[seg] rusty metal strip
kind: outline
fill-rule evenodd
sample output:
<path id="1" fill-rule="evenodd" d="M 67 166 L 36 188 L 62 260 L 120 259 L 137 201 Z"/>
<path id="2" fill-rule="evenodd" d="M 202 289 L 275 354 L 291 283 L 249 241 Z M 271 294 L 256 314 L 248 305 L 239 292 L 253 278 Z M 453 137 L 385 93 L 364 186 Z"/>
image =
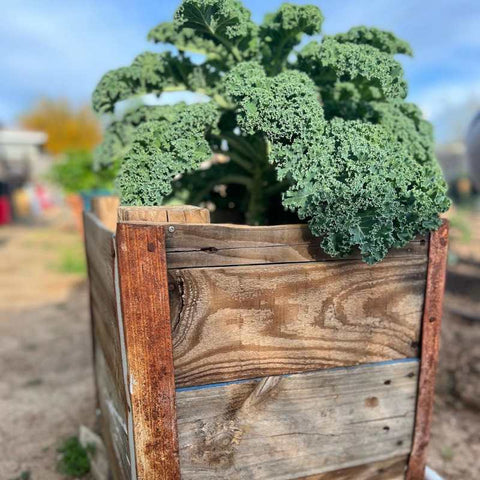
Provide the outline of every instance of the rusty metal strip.
<path id="1" fill-rule="evenodd" d="M 117 227 L 117 242 L 119 281 L 126 348 L 132 413 L 137 478 L 144 480 L 180 480 L 175 399 L 175 387 L 165 247 L 165 231 L 163 226 L 121 223 Z"/>
<path id="2" fill-rule="evenodd" d="M 446 271 L 448 240 L 448 222 L 444 219 L 441 227 L 430 235 L 429 254 L 424 310 L 422 323 L 421 359 L 419 382 L 413 443 L 406 475 L 406 480 L 423 480 L 425 472 L 427 448 L 429 444 L 435 391 L 435 378 L 438 361 L 439 344 Z"/>

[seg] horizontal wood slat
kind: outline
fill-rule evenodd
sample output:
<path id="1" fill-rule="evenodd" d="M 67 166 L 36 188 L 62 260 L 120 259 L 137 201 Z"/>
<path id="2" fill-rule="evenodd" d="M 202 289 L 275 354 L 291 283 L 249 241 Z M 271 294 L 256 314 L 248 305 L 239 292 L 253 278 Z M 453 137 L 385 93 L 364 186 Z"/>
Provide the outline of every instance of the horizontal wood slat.
<path id="1" fill-rule="evenodd" d="M 301 478 L 300 480 L 405 480 L 405 472 L 408 456 L 395 457 L 395 458 L 353 467 Z"/>
<path id="2" fill-rule="evenodd" d="M 127 222 L 129 223 L 140 222 L 145 225 L 148 222 L 160 223 L 169 222 L 182 224 L 189 223 L 205 224 L 210 222 L 210 214 L 208 209 L 194 206 L 184 205 L 173 206 L 155 207 L 151 207 L 143 206 L 139 207 L 131 206 L 120 206 L 118 209 L 118 222 Z"/>
<path id="3" fill-rule="evenodd" d="M 272 479 L 279 480 L 296 479 L 407 455 L 410 451 L 413 428 L 418 375 L 418 360 L 336 369 L 279 377 L 270 377 L 210 387 L 197 387 L 177 390 L 177 410 L 182 480 L 223 479 Z M 343 476 L 338 478 L 372 478 Z"/>
<path id="4" fill-rule="evenodd" d="M 320 248 L 320 239 L 313 237 L 307 225 L 285 225 L 262 227 L 257 227 L 238 225 L 194 225 L 170 224 L 172 231 L 167 231 L 167 260 L 168 268 L 179 268 L 278 263 L 329 261 L 335 261 Z M 389 258 L 427 256 L 428 246 L 425 238 L 420 237 L 401 248 L 392 250 L 389 254 Z M 360 253 L 355 251 L 345 259 L 361 259 Z"/>
<path id="5" fill-rule="evenodd" d="M 426 276 L 426 256 L 407 259 L 388 258 L 373 267 L 358 261 L 338 261 L 334 262 L 216 268 L 203 268 L 169 270 L 169 282 L 176 386 L 187 386 L 274 375 L 417 356 Z"/>

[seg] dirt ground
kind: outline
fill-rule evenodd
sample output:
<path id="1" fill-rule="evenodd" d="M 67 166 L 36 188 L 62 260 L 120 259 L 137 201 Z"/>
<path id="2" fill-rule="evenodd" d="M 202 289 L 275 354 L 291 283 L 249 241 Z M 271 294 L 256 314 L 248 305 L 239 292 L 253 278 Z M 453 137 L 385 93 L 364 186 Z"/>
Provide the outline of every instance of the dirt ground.
<path id="1" fill-rule="evenodd" d="M 51 221 L 55 226 L 11 227 L 0 229 L 0 447 L 0 479 L 17 480 L 30 473 L 30 480 L 55 480 L 64 478 L 56 472 L 57 448 L 62 440 L 77 433 L 81 424 L 92 428 L 95 422 L 94 399 L 87 294 L 84 266 L 82 262 L 82 238 L 59 216 Z M 442 329 L 442 344 L 432 440 L 429 451 L 429 465 L 446 479 L 459 480 L 475 480 L 480 477 L 480 323 L 471 312 L 480 313 L 480 306 L 470 297 L 464 298 L 455 291 L 448 293 Z M 475 231 L 479 238 L 462 239 L 462 233 L 455 232 L 452 253 L 463 258 L 480 258 L 480 215 L 474 219 Z"/>

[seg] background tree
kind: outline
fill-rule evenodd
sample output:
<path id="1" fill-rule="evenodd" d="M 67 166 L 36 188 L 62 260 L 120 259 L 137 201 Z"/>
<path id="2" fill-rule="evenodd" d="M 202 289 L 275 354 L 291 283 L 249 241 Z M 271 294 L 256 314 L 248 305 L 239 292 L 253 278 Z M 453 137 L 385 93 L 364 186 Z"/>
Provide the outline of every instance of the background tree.
<path id="1" fill-rule="evenodd" d="M 78 108 L 73 107 L 65 100 L 42 99 L 35 105 L 31 111 L 27 112 L 20 117 L 20 124 L 27 129 L 39 130 L 48 133 L 48 139 L 45 147 L 48 152 L 55 155 L 73 150 L 85 151 L 83 150 L 91 151 L 102 140 L 101 128 L 99 121 L 88 106 L 82 106 Z"/>

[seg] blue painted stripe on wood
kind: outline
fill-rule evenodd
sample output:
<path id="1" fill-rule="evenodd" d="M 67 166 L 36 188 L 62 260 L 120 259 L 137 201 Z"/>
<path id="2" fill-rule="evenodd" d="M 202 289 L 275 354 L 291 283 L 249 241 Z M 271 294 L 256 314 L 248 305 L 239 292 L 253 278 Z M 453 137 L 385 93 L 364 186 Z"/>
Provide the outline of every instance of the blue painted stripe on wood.
<path id="1" fill-rule="evenodd" d="M 288 377 L 294 375 L 301 375 L 319 372 L 347 370 L 352 370 L 380 366 L 392 365 L 406 363 L 410 363 L 414 364 L 419 362 L 419 358 L 403 358 L 405 359 L 390 360 L 386 361 L 362 364 L 343 367 L 335 367 L 327 369 L 321 369 L 291 374 L 279 375 L 282 377 Z M 213 388 L 223 387 L 236 384 L 240 384 L 248 382 L 261 381 L 263 377 L 253 377 L 255 378 L 243 379 L 226 382 L 217 383 L 186 387 L 176 388 L 176 392 L 192 391 Z"/>

